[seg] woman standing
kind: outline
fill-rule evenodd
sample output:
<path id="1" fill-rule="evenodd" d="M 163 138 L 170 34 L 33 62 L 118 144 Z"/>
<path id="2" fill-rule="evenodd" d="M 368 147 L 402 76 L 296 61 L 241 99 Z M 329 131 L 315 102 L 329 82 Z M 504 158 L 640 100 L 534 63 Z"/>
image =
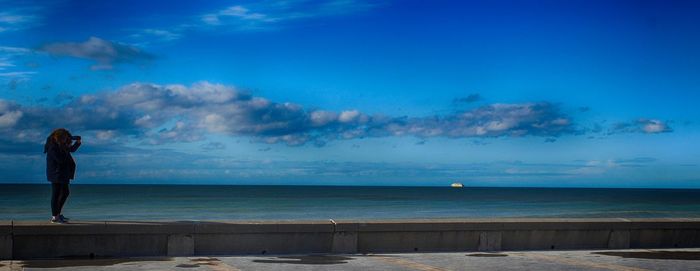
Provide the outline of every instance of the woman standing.
<path id="1" fill-rule="evenodd" d="M 44 153 L 46 153 L 46 171 L 47 179 L 52 185 L 51 207 L 52 211 L 51 223 L 65 223 L 69 220 L 62 215 L 61 210 L 69 195 L 69 186 L 70 180 L 74 178 L 76 165 L 70 153 L 76 151 L 81 144 L 81 136 L 72 136 L 69 131 L 63 128 L 55 129 L 48 137 L 44 149 Z M 75 143 L 71 142 L 75 139 Z"/>

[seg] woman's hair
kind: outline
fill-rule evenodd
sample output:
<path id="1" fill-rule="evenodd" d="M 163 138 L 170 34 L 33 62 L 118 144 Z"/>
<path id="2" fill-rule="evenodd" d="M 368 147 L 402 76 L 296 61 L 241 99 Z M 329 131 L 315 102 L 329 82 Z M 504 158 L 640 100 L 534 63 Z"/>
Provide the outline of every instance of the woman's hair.
<path id="1" fill-rule="evenodd" d="M 67 129 L 63 128 L 59 128 L 54 130 L 53 131 L 47 138 L 44 148 L 44 152 L 45 154 L 50 146 L 51 145 L 60 145 L 62 144 L 61 140 L 67 137 L 70 138 L 71 134 Z"/>

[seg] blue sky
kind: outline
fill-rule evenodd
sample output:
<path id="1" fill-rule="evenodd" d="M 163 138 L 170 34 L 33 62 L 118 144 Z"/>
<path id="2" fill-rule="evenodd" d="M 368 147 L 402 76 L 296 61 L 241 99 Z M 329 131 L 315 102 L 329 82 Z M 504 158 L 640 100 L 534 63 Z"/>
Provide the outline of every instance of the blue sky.
<path id="1" fill-rule="evenodd" d="M 41 144 L 52 128 L 64 127 L 84 137 L 85 144 L 75 156 L 79 166 L 76 183 L 293 184 L 360 185 L 448 185 L 453 182 L 479 186 L 640 187 L 700 188 L 700 111 L 696 106 L 700 96 L 700 4 L 696 1 L 372 1 L 350 0 L 304 1 L 14 1 L 0 1 L 0 182 L 45 182 Z"/>

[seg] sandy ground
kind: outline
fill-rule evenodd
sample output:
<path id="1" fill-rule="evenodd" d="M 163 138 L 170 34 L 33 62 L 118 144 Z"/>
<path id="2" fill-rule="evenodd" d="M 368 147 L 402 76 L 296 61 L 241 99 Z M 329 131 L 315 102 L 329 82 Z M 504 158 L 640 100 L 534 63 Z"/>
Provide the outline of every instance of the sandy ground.
<path id="1" fill-rule="evenodd" d="M 175 257 L 96 259 L 63 259 L 16 261 L 0 261 L 0 271 L 31 270 L 189 270 L 235 271 L 240 270 L 291 270 L 295 271 L 314 270 L 404 270 L 438 271 L 449 270 L 614 270 L 629 271 L 652 270 L 700 270 L 700 248 L 688 249 L 626 250 L 566 251 L 530 251 L 483 253 L 479 252 L 467 253 L 428 253 L 382 254 L 326 255 L 261 255 L 227 256 Z"/>

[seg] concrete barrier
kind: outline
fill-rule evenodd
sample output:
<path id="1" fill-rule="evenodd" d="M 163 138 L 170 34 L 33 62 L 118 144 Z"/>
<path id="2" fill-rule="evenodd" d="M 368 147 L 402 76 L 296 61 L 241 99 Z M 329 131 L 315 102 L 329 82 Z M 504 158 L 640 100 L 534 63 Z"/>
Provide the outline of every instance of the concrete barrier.
<path id="1" fill-rule="evenodd" d="M 700 219 L 473 219 L 451 220 L 447 219 L 348 221 L 270 221 L 144 222 L 123 222 L 117 221 L 95 222 L 75 222 L 64 225 L 54 225 L 42 222 L 10 221 L 0 222 L 0 259 L 18 259 L 80 257 L 175 256 L 242 254 L 344 253 L 470 251 L 596 249 L 654 248 L 700 247 Z"/>
<path id="2" fill-rule="evenodd" d="M 194 254 L 199 255 L 251 254 L 278 254 L 301 253 L 319 253 L 331 251 L 333 232 L 333 224 L 329 221 L 304 221 L 302 222 L 203 222 L 195 223 L 194 238 Z"/>

